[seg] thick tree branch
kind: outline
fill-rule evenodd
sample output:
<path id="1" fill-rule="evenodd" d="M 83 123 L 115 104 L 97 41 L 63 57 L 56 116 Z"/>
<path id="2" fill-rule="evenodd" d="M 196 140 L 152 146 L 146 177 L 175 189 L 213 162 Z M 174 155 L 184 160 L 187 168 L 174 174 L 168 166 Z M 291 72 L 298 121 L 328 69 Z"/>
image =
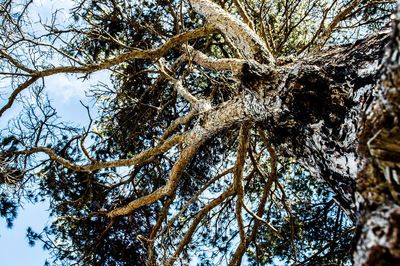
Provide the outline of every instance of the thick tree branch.
<path id="1" fill-rule="evenodd" d="M 199 224 L 202 220 L 204 216 L 208 213 L 214 208 L 219 205 L 229 197 L 235 194 L 235 190 L 233 186 L 230 187 L 230 188 L 214 199 L 209 203 L 199 212 L 198 212 L 188 230 L 182 240 L 181 240 L 179 245 L 175 252 L 171 258 L 165 265 L 168 266 L 172 266 L 177 259 L 178 259 L 184 248 L 190 241 L 197 228 Z"/>
<path id="2" fill-rule="evenodd" d="M 241 127 L 239 135 L 239 145 L 237 153 L 236 163 L 234 177 L 234 187 L 237 197 L 235 209 L 235 213 L 239 232 L 240 240 L 239 244 L 234 255 L 231 259 L 229 265 L 241 265 L 242 256 L 237 255 L 244 255 L 241 251 L 245 249 L 246 245 L 246 235 L 244 227 L 244 223 L 242 215 L 242 209 L 244 202 L 243 174 L 245 163 L 246 156 L 249 140 L 249 124 L 245 123 Z"/>
<path id="3" fill-rule="evenodd" d="M 192 61 L 205 68 L 217 71 L 230 71 L 235 74 L 240 74 L 245 63 L 249 62 L 249 60 L 233 58 L 228 58 L 218 59 L 212 58 L 199 51 L 194 49 L 194 48 L 189 46 L 188 49 L 190 58 Z M 252 62 L 256 63 L 253 59 Z"/>
<path id="4" fill-rule="evenodd" d="M 185 134 L 185 138 L 181 141 L 187 145 L 183 150 L 180 156 L 171 169 L 167 183 L 163 186 L 150 194 L 137 199 L 122 207 L 113 210 L 107 213 L 107 217 L 114 217 L 128 214 L 145 205 L 148 205 L 172 193 L 176 189 L 181 175 L 187 165 L 196 153 L 201 145 L 210 138 L 222 130 L 228 128 L 234 124 L 241 121 L 245 121 L 251 119 L 246 114 L 245 109 L 246 107 L 244 103 L 240 101 L 231 101 L 233 102 L 228 102 L 216 110 L 210 111 L 203 119 L 205 120 L 204 124 L 195 126 L 191 131 Z"/>
<path id="5" fill-rule="evenodd" d="M 143 59 L 156 60 L 163 56 L 171 49 L 190 40 L 206 36 L 216 32 L 216 28 L 211 25 L 208 25 L 201 28 L 176 35 L 167 40 L 164 44 L 157 48 L 145 50 L 135 49 L 116 56 L 113 58 L 107 59 L 99 63 L 80 66 L 64 66 L 54 67 L 39 71 L 29 72 L 32 77 L 25 82 L 14 89 L 5 106 L 0 109 L 0 118 L 4 112 L 11 107 L 17 96 L 20 93 L 34 83 L 38 79 L 58 74 L 65 73 L 71 74 L 72 73 L 90 73 L 106 69 L 130 60 L 137 59 Z M 17 62 L 17 60 L 11 58 L 8 60 L 12 60 Z"/>
<path id="6" fill-rule="evenodd" d="M 154 148 L 149 149 L 142 152 L 128 159 L 124 159 L 105 162 L 97 162 L 84 165 L 79 165 L 72 162 L 62 157 L 56 153 L 53 149 L 44 147 L 35 147 L 25 150 L 17 151 L 13 151 L 10 153 L 17 155 L 30 155 L 38 153 L 44 153 L 49 156 L 50 159 L 59 163 L 65 167 L 75 171 L 82 172 L 90 172 L 105 168 L 116 167 L 130 166 L 142 163 L 152 156 L 160 154 L 168 150 L 179 143 L 183 142 L 185 135 L 183 134 L 177 134 L 172 136 L 160 145 Z"/>
<path id="7" fill-rule="evenodd" d="M 263 42 L 255 32 L 246 24 L 237 19 L 229 13 L 216 4 L 215 4 L 208 0 L 191 0 L 190 2 L 194 10 L 206 18 L 207 22 L 219 29 L 225 36 L 232 40 L 237 47 L 243 54 L 246 59 L 255 59 L 268 64 L 274 64 L 274 58 Z"/>

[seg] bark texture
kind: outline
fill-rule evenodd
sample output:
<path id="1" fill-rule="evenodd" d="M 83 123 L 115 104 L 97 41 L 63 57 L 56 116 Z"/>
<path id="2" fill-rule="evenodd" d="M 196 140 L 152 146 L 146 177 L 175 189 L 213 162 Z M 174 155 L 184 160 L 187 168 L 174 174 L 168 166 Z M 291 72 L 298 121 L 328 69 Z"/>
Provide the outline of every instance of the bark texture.
<path id="1" fill-rule="evenodd" d="M 314 175 L 320 177 L 328 183 L 336 193 L 336 199 L 347 213 L 354 221 L 358 220 L 358 210 L 355 199 L 357 164 L 357 130 L 362 111 L 362 106 L 366 104 L 373 92 L 374 85 L 379 79 L 379 66 L 386 46 L 391 39 L 387 32 L 382 32 L 363 40 L 351 46 L 337 48 L 329 50 L 317 57 L 277 67 L 279 71 L 272 71 L 264 66 L 252 64 L 244 64 L 242 82 L 247 93 L 254 96 L 253 110 L 260 126 L 266 130 L 273 145 L 278 148 L 280 154 L 297 158 Z"/>
<path id="2" fill-rule="evenodd" d="M 365 117 L 359 132 L 359 145 L 358 150 L 361 157 L 362 168 L 357 177 L 357 191 L 360 195 L 359 200 L 362 205 L 362 217 L 359 227 L 357 249 L 354 256 L 355 265 L 400 265 L 400 186 L 399 174 L 400 160 L 400 129 L 399 124 L 400 104 L 400 4 L 396 13 L 393 17 L 393 33 L 382 65 L 380 82 L 376 86 L 376 94 L 374 98 L 365 110 Z"/>
<path id="3" fill-rule="evenodd" d="M 277 71 L 272 72 L 263 66 L 252 64 L 244 64 L 242 82 L 248 94 L 255 94 L 253 106 L 264 106 L 266 116 L 259 123 L 269 134 L 270 140 L 280 153 L 298 158 L 311 173 L 324 179 L 336 193 L 335 198 L 353 221 L 359 223 L 359 231 L 356 237 L 357 245 L 354 257 L 354 265 L 398 265 L 400 261 L 400 184 L 399 180 L 400 154 L 400 128 L 399 124 L 400 98 L 399 19 L 400 13 L 398 11 L 393 32 L 382 32 L 358 42 L 351 46 L 332 49 L 317 57 L 279 67 Z M 260 118 L 262 108 L 256 107 L 254 117 Z"/>
<path id="4" fill-rule="evenodd" d="M 158 139 L 150 146 L 127 159 L 96 161 L 82 148 L 88 159 L 83 162 L 75 163 L 49 147 L 42 147 L 37 144 L 8 152 L 20 156 L 30 156 L 42 152 L 51 160 L 76 172 L 90 172 L 113 167 L 129 167 L 148 163 L 153 158 L 169 152 L 180 153 L 172 163 L 165 182 L 146 194 L 105 211 L 98 211 L 94 215 L 103 215 L 113 219 L 120 216 L 126 216 L 140 208 L 168 198 L 149 237 L 149 265 L 153 264 L 157 257 L 154 244 L 157 240 L 157 235 L 172 203 L 185 170 L 198 153 L 201 147 L 224 130 L 241 127 L 236 164 L 233 171 L 234 180 L 228 189 L 212 200 L 197 212 L 172 257 L 166 260 L 165 265 L 173 265 L 187 247 L 205 216 L 226 200 L 236 197 L 235 213 L 240 243 L 231 259 L 231 265 L 240 265 L 247 248 L 255 241 L 261 222 L 266 223 L 272 231 L 277 230 L 262 218 L 272 185 L 278 179 L 277 168 L 277 157 L 295 158 L 313 175 L 325 181 L 336 194 L 335 199 L 351 219 L 358 224 L 357 242 L 354 257 L 354 265 L 400 265 L 400 22 L 400 6 L 393 18 L 393 29 L 376 33 L 351 45 L 327 48 L 313 57 L 291 60 L 276 60 L 270 52 L 274 50 L 260 38 L 240 1 L 233 2 L 243 22 L 220 6 L 207 0 L 189 0 L 193 10 L 202 16 L 206 25 L 197 29 L 175 35 L 156 48 L 146 50 L 132 49 L 98 63 L 45 68 L 41 70 L 33 70 L 21 64 L 5 51 L 0 50 L 0 55 L 25 74 L 26 80 L 18 85 L 0 111 L 0 116 L 10 108 L 19 94 L 40 79 L 62 73 L 79 73 L 86 74 L 100 70 L 112 68 L 129 60 L 145 59 L 158 64 L 160 78 L 166 78 L 174 85 L 172 89 L 189 107 L 188 114 L 178 118 L 169 125 Z M 176 62 L 187 60 L 209 70 L 220 71 L 230 71 L 235 84 L 228 99 L 215 103 L 200 93 L 192 92 L 184 86 L 186 78 L 175 74 L 162 59 L 174 48 L 181 45 L 186 47 Z M 249 210 L 245 203 L 246 190 L 243 184 L 250 127 L 255 124 L 259 128 L 259 135 L 271 158 L 271 176 L 268 180 L 256 213 Z M 239 54 L 236 58 L 213 58 L 187 44 L 188 41 L 208 36 L 216 33 L 222 34 Z M 321 32 L 321 44 L 325 43 L 337 25 L 362 1 L 354 0 L 334 18 L 331 24 L 324 30 L 318 30 L 310 45 Z M 252 228 L 245 225 L 242 215 L 243 208 L 256 219 Z M 179 127 L 184 124 L 189 125 L 180 131 Z"/>

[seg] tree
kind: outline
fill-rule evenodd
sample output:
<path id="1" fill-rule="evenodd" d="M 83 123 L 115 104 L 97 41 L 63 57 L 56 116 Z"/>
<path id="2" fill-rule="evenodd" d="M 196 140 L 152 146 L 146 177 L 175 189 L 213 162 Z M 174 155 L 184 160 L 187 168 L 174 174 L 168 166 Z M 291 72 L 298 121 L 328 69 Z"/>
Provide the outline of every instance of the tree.
<path id="1" fill-rule="evenodd" d="M 23 112 L 2 135 L 1 153 L 1 214 L 11 223 L 18 207 L 10 195 L 16 190 L 29 199 L 49 198 L 55 222 L 41 233 L 27 230 L 31 241 L 42 240 L 57 260 L 96 265 L 159 265 L 188 264 L 195 252 L 203 265 L 211 265 L 225 260 L 228 265 L 239 265 L 246 259 L 255 265 L 279 259 L 289 264 L 348 263 L 351 238 L 354 242 L 354 265 L 394 265 L 400 261 L 399 218 L 399 130 L 398 126 L 400 74 L 399 58 L 400 36 L 400 12 L 393 1 L 225 1 L 214 3 L 208 0 L 172 1 L 97 1 L 81 0 L 71 11 L 70 25 L 61 25 L 56 12 L 48 23 L 36 25 L 29 19 L 33 1 L 17 3 L 6 1 L 1 2 L 1 74 L 9 92 L 0 113 L 9 112 L 19 97 L 24 104 Z M 45 96 L 47 77 L 59 74 L 72 74 L 89 78 L 91 73 L 106 69 L 111 71 L 113 86 L 94 87 L 90 92 L 100 105 L 98 117 L 93 121 L 87 105 L 90 123 L 83 128 L 71 126 L 58 120 L 56 111 Z"/>

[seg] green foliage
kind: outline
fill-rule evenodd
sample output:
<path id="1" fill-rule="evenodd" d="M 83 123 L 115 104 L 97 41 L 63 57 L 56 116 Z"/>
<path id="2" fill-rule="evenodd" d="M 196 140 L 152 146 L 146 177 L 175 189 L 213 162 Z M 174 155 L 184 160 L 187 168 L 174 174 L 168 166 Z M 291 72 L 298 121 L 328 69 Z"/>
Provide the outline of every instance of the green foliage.
<path id="1" fill-rule="evenodd" d="M 6 193 L 0 193 L 0 217 L 5 219 L 6 221 L 7 227 L 10 228 L 13 226 L 13 222 L 14 220 L 17 216 L 18 204 L 11 199 L 10 198 Z M 4 185 L 0 184 L 0 188 Z"/>
<path id="2" fill-rule="evenodd" d="M 95 129 L 91 131 L 59 122 L 55 110 L 47 99 L 40 98 L 41 92 L 33 93 L 33 103 L 26 103 L 24 112 L 0 141 L 0 188 L 19 183 L 26 198 L 34 201 L 47 199 L 50 203 L 50 214 L 53 222 L 41 232 L 27 231 L 29 245 L 41 240 L 54 258 L 52 264 L 105 265 L 144 265 L 148 255 L 146 239 L 150 233 L 164 204 L 170 199 L 174 199 L 168 219 L 181 209 L 190 198 L 220 171 L 233 166 L 237 150 L 238 125 L 234 125 L 203 144 L 184 172 L 175 194 L 149 206 L 140 208 L 130 215 L 109 219 L 101 211 L 120 207 L 165 185 L 182 145 L 166 153 L 149 158 L 149 162 L 129 169 L 106 168 L 88 173 L 69 170 L 58 163 L 39 156 L 17 154 L 13 151 L 40 146 L 51 148 L 60 156 L 74 163 L 84 163 L 88 160 L 82 153 L 82 139 L 90 143 L 89 152 L 96 161 L 125 159 L 157 145 L 163 133 L 173 121 L 188 114 L 191 106 L 177 94 L 173 85 L 160 74 L 157 60 L 131 60 L 113 68 L 113 88 L 92 89 L 91 95 L 99 106 L 99 115 L 94 122 Z M 286 163 L 290 158 L 280 158 L 278 180 L 273 184 L 264 216 L 279 231 L 280 237 L 264 225 L 260 225 L 255 242 L 250 245 L 247 254 L 249 265 L 267 265 L 280 261 L 286 264 L 301 263 L 315 265 L 348 263 L 351 249 L 351 222 L 336 203 L 332 191 L 296 163 Z M 135 49 L 149 49 L 158 47 L 171 37 L 185 31 L 198 28 L 204 24 L 204 19 L 192 12 L 188 3 L 179 1 L 155 1 L 91 0 L 81 2 L 73 11 L 74 24 L 70 26 L 71 31 L 83 31 L 64 50 L 71 56 L 88 63 L 100 62 L 105 58 Z M 319 35 L 343 6 L 344 0 L 329 8 L 330 1 L 273 0 L 269 1 L 246 1 L 246 9 L 254 21 L 256 32 L 261 36 L 276 57 L 299 54 L 323 47 L 328 40 L 318 40 Z M 200 265 L 216 265 L 232 255 L 239 240 L 235 217 L 235 202 L 232 196 L 203 218 L 183 256 L 189 262 L 196 254 Z M 214 71 L 194 66 L 190 60 L 180 60 L 186 47 L 174 47 L 163 58 L 170 75 L 181 78 L 190 92 L 201 99 L 209 98 L 215 106 L 231 99 L 243 89 L 231 73 Z M 171 254 L 199 211 L 230 185 L 234 175 L 229 174 L 210 185 L 202 197 L 192 203 L 154 244 L 158 259 Z M 330 37 L 329 44 L 342 44 L 361 37 L 385 24 L 392 5 L 388 4 L 370 5 L 364 0 L 365 8 L 347 15 Z M 187 43 L 196 49 L 215 58 L 235 57 L 231 41 L 224 38 L 223 33 L 216 33 Z M 255 169 L 247 170 L 248 178 L 245 183 L 247 201 L 253 210 L 258 204 L 267 182 Z M 17 214 L 18 205 L 9 193 L 0 192 L 0 215 L 10 227 Z M 256 150 L 262 158 L 260 162 L 268 173 L 271 157 L 259 149 L 260 140 L 253 137 L 249 154 Z M 193 119 L 176 127 L 170 134 L 186 132 L 200 122 Z M 226 9 L 238 15 L 233 3 L 228 1 L 224 3 Z M 249 225 L 254 224 L 254 217 L 245 213 L 245 222 Z"/>
<path id="3" fill-rule="evenodd" d="M 299 265 L 348 265 L 351 261 L 352 238 L 353 224 L 335 201 L 333 192 L 325 185 L 309 174 L 298 165 L 289 164 L 280 169 L 280 182 L 285 194 L 280 195 L 286 198 L 286 206 L 280 201 L 270 205 L 268 212 L 269 219 L 275 227 L 280 228 L 282 238 L 272 235 L 267 228 L 261 229 L 258 238 L 258 245 L 253 247 L 249 254 L 251 266 L 258 263 L 272 265 L 277 261 L 289 265 L 295 264 L 295 256 Z"/>

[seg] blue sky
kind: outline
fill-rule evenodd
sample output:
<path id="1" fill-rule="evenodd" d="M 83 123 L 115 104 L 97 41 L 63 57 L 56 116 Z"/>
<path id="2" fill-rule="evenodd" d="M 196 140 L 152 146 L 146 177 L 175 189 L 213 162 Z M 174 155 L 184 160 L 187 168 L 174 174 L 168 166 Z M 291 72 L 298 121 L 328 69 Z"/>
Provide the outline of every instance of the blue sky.
<path id="1" fill-rule="evenodd" d="M 28 227 L 32 227 L 36 232 L 40 232 L 43 227 L 50 222 L 48 216 L 48 202 L 44 202 L 33 205 L 29 203 L 25 202 L 19 210 L 18 216 L 12 229 L 7 228 L 4 220 L 0 219 L 0 266 L 39 266 L 44 264 L 47 257 L 48 253 L 42 249 L 42 245 L 39 241 L 34 247 L 30 247 L 26 238 L 26 231 Z M 110 85 L 109 72 L 103 71 L 90 75 L 90 80 L 77 79 L 77 76 L 69 75 L 58 75 L 46 78 L 45 83 L 46 87 L 45 91 L 52 101 L 52 105 L 57 109 L 57 114 L 65 121 L 74 122 L 74 125 L 80 124 L 84 126 L 87 124 L 88 118 L 85 110 L 80 101 L 91 106 L 91 104 L 85 96 L 85 92 L 88 88 L 101 82 Z M 33 31 L 42 32 L 42 27 L 38 24 L 34 23 L 40 20 L 45 22 L 49 20 L 56 9 L 62 9 L 58 14 L 58 24 L 64 24 L 69 22 L 69 9 L 74 5 L 71 0 L 56 1 L 48 0 L 34 0 L 32 5 L 30 6 L 29 17 L 33 24 Z M 0 130 L 7 127 L 7 122 L 18 115 L 22 107 L 17 102 L 12 109 L 6 111 L 0 119 Z M 10 93 L 10 87 L 5 80 L 0 80 L 0 106 L 3 106 L 7 97 Z M 92 117 L 97 117 L 95 108 L 91 111 Z M 13 4 L 17 5 L 21 1 L 17 0 Z M 28 95 L 27 91 L 22 94 Z M 62 61 L 58 64 L 62 65 Z"/>
<path id="2" fill-rule="evenodd" d="M 40 232 L 41 228 L 46 224 L 47 218 L 47 212 L 46 212 L 48 205 L 45 201 L 36 205 L 26 204 L 23 210 L 20 211 L 12 229 L 7 228 L 4 220 L 0 220 L 0 266 L 38 266 L 43 265 L 48 255 L 46 251 L 44 251 L 39 243 L 33 247 L 29 247 L 26 237 L 26 230 L 29 226 L 33 229 Z"/>
<path id="3" fill-rule="evenodd" d="M 30 226 L 37 232 L 41 231 L 48 221 L 48 215 L 47 213 L 48 203 L 44 202 L 33 205 L 29 203 L 24 203 L 24 207 L 20 209 L 17 218 L 12 229 L 7 228 L 5 221 L 0 219 L 0 266 L 38 266 L 43 265 L 48 256 L 47 252 L 43 250 L 40 241 L 33 247 L 29 247 L 26 237 L 26 229 Z M 89 100 L 85 97 L 85 90 L 91 86 L 96 85 L 98 82 L 109 83 L 109 73 L 105 71 L 93 74 L 90 80 L 83 82 L 72 76 L 59 75 L 46 79 L 46 91 L 57 110 L 58 115 L 64 120 L 85 125 L 87 121 L 86 111 L 80 103 L 80 101 L 88 103 Z M 6 112 L 0 121 L 0 128 L 5 128 L 8 120 L 18 115 L 20 108 L 18 104 Z M 91 116 L 96 117 L 95 109 Z M 0 103 L 4 105 L 3 99 Z"/>
<path id="4" fill-rule="evenodd" d="M 47 208 L 49 204 L 45 202 L 33 205 L 28 203 L 24 203 L 24 207 L 20 209 L 17 218 L 12 229 L 7 228 L 5 221 L 0 219 L 0 266 L 38 266 L 43 265 L 48 254 L 43 250 L 40 241 L 33 247 L 29 247 L 26 237 L 26 230 L 30 225 L 36 232 L 40 232 L 48 220 Z M 46 88 L 45 92 L 47 93 L 57 111 L 58 115 L 66 121 L 74 122 L 76 124 L 86 125 L 88 120 L 85 110 L 79 101 L 90 105 L 89 99 L 85 97 L 85 92 L 89 87 L 94 86 L 100 82 L 107 84 L 110 82 L 108 71 L 102 71 L 91 75 L 89 80 L 83 81 L 75 76 L 58 75 L 45 79 Z M 20 107 L 18 103 L 10 110 L 8 110 L 0 120 L 0 129 L 7 127 L 7 121 L 19 115 Z M 92 111 L 92 117 L 96 117 L 95 108 Z M 5 101 L 1 98 L 0 105 L 2 106 Z"/>
<path id="5" fill-rule="evenodd" d="M 35 232 L 40 232 L 48 221 L 48 213 L 47 215 L 48 202 L 34 204 L 24 203 L 24 208 L 20 208 L 17 219 L 15 221 L 14 226 L 10 229 L 6 227 L 5 221 L 0 219 L 0 266 L 38 266 L 43 265 L 48 256 L 47 252 L 43 250 L 40 241 L 33 247 L 29 247 L 26 237 L 26 231 L 29 226 L 33 228 Z M 73 76 L 59 75 L 46 79 L 46 92 L 57 110 L 58 115 L 63 118 L 63 120 L 85 125 L 88 120 L 86 115 L 86 111 L 80 103 L 80 101 L 91 104 L 86 97 L 84 92 L 91 86 L 95 86 L 98 82 L 109 83 L 109 72 L 103 71 L 91 75 L 91 79 L 83 82 Z M 19 115 L 20 107 L 18 103 L 12 109 L 7 111 L 1 119 L 0 124 L 1 129 L 7 127 L 7 121 Z M 96 113 L 92 109 L 92 116 L 96 118 Z M 5 100 L 0 100 L 2 106 Z"/>

